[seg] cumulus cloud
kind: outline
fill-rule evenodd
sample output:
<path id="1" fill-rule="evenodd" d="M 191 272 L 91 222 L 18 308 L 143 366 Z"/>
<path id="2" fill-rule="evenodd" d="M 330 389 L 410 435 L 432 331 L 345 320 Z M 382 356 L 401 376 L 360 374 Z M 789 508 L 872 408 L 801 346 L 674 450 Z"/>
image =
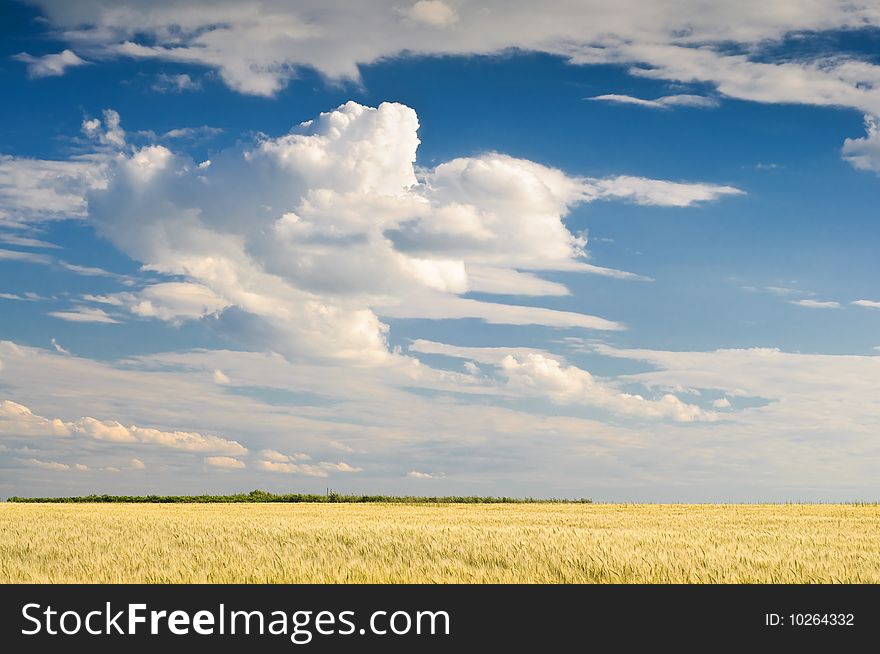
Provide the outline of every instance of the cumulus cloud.
<path id="1" fill-rule="evenodd" d="M 227 470 L 242 469 L 246 467 L 245 463 L 239 459 L 227 456 L 210 456 L 204 458 L 204 463 L 208 466 Z"/>
<path id="2" fill-rule="evenodd" d="M 88 466 L 81 464 L 69 464 L 53 461 L 45 461 L 34 458 L 20 460 L 25 464 L 32 467 L 55 472 L 76 471 L 87 471 L 89 470 Z"/>
<path id="3" fill-rule="evenodd" d="M 599 101 L 616 104 L 629 104 L 647 108 L 662 109 L 671 109 L 677 107 L 714 108 L 718 106 L 719 102 L 716 98 L 698 95 L 686 94 L 669 95 L 656 98 L 652 100 L 644 99 L 627 95 L 613 94 L 605 94 L 586 98 L 592 101 Z"/>
<path id="4" fill-rule="evenodd" d="M 88 137 L 103 145 L 118 148 L 126 146 L 126 135 L 124 130 L 122 129 L 120 115 L 115 110 L 109 109 L 103 110 L 103 120 L 96 118 L 83 120 L 81 128 L 83 133 Z"/>
<path id="5" fill-rule="evenodd" d="M 586 262 L 586 237 L 570 233 L 563 221 L 572 205 L 602 199 L 622 199 L 644 204 L 684 206 L 740 192 L 731 187 L 626 177 L 578 178 L 540 164 L 495 153 L 456 159 L 426 170 L 415 168 L 418 118 L 410 108 L 387 102 L 373 109 L 350 102 L 278 138 L 262 137 L 251 147 L 220 152 L 210 167 L 196 166 L 192 160 L 161 145 L 129 146 L 117 112 L 110 110 L 83 123 L 83 131 L 100 146 L 114 150 L 89 164 L 94 180 L 74 204 L 118 247 L 153 271 L 187 279 L 150 285 L 140 291 L 84 298 L 126 308 L 134 314 L 179 323 L 236 308 L 262 321 L 261 338 L 271 347 L 288 354 L 308 352 L 372 362 L 388 360 L 387 327 L 378 317 L 475 318 L 498 324 L 534 324 L 592 329 L 621 329 L 620 323 L 595 316 L 459 298 L 466 291 L 536 296 L 568 294 L 564 284 L 547 281 L 531 271 L 554 270 L 578 271 L 623 279 L 648 279 Z M 50 313 L 67 321 L 113 323 L 119 319 L 94 306 Z M 12 253 L 14 257 L 49 263 L 45 254 Z M 58 263 L 83 275 L 92 273 L 84 267 Z M 434 292 L 437 302 L 424 302 Z"/>
<path id="6" fill-rule="evenodd" d="M 344 461 L 335 463 L 323 461 L 317 464 L 301 463 L 312 459 L 308 455 L 300 453 L 286 454 L 270 449 L 259 452 L 259 458 L 254 465 L 257 469 L 270 472 L 290 474 L 299 474 L 314 477 L 327 477 L 329 472 L 350 473 L 362 472 L 362 468 L 352 466 Z"/>
<path id="7" fill-rule="evenodd" d="M 454 8 L 451 7 L 441 0 L 419 0 L 410 7 L 402 11 L 404 15 L 415 21 L 438 27 L 447 27 L 458 21 L 458 15 Z"/>
<path id="8" fill-rule="evenodd" d="M 587 263 L 586 237 L 570 232 L 563 219 L 574 205 L 604 198 L 681 207 L 742 192 L 732 187 L 628 177 L 580 178 L 541 164 L 496 153 L 455 159 L 425 170 L 415 167 L 419 122 L 412 108 L 388 102 L 373 108 L 349 102 L 277 138 L 261 135 L 253 145 L 219 152 L 208 167 L 197 166 L 188 156 L 157 145 L 129 148 L 113 158 L 106 189 L 88 195 L 89 217 L 102 235 L 153 272 L 185 278 L 184 282 L 163 282 L 136 292 L 91 298 L 126 307 L 137 314 L 177 322 L 236 309 L 258 319 L 263 344 L 288 355 L 308 354 L 378 363 L 389 360 L 388 328 L 378 316 L 444 319 L 475 318 L 498 324 L 533 324 L 591 329 L 621 329 L 620 323 L 600 317 L 537 307 L 500 304 L 459 297 L 469 291 L 524 295 L 562 295 L 568 292 L 561 283 L 545 281 L 533 271 L 552 270 L 585 272 L 623 279 L 645 279 L 640 276 Z"/>
<path id="9" fill-rule="evenodd" d="M 302 453 L 284 454 L 276 450 L 270 449 L 266 449 L 259 453 L 261 458 L 265 460 L 277 463 L 287 463 L 295 461 L 306 461 L 312 459 L 309 455 Z"/>
<path id="10" fill-rule="evenodd" d="M 856 168 L 880 173 L 880 126 L 876 115 L 865 115 L 865 122 L 866 136 L 861 138 L 847 138 L 842 148 L 843 158 Z"/>
<path id="11" fill-rule="evenodd" d="M 408 472 L 406 476 L 413 479 L 427 480 L 434 479 L 438 479 L 443 478 L 444 475 L 436 473 L 423 472 L 421 471 L 413 470 Z"/>
<path id="12" fill-rule="evenodd" d="M 338 472 L 349 473 L 362 472 L 363 468 L 352 466 L 345 462 L 331 463 L 333 462 L 321 462 L 321 467 L 325 469 Z"/>
<path id="13" fill-rule="evenodd" d="M 196 432 L 174 431 L 164 431 L 152 428 L 139 427 L 135 425 L 127 426 L 112 420 L 100 420 L 90 417 L 84 417 L 74 421 L 65 421 L 57 418 L 49 419 L 33 413 L 28 407 L 10 400 L 2 400 L 0 404 L 0 435 L 15 437 L 75 437 L 114 443 L 137 443 L 193 452 L 212 452 L 239 455 L 247 453 L 247 449 L 238 442 Z"/>
<path id="14" fill-rule="evenodd" d="M 61 52 L 39 56 L 34 56 L 27 53 L 21 53 L 13 56 L 13 59 L 20 61 L 27 64 L 28 75 L 33 78 L 60 76 L 64 74 L 68 68 L 76 67 L 84 65 L 88 63 L 77 55 L 71 49 L 66 49 Z"/>
<path id="15" fill-rule="evenodd" d="M 697 420 L 715 420 L 718 416 L 697 406 L 685 403 L 674 395 L 668 393 L 655 400 L 638 395 L 621 392 L 608 385 L 597 380 L 588 372 L 574 366 L 566 366 L 555 359 L 538 353 L 529 353 L 519 357 L 508 355 L 500 363 L 501 374 L 506 378 L 508 386 L 520 392 L 545 396 L 560 404 L 584 404 L 606 409 L 614 413 L 645 418 L 667 418 L 681 422 L 691 422 Z"/>
<path id="16" fill-rule="evenodd" d="M 304 476 L 324 478 L 329 476 L 326 470 L 319 466 L 308 464 L 287 463 L 260 459 L 255 462 L 254 467 L 259 470 L 276 473 L 291 474 L 299 474 Z"/>
<path id="17" fill-rule="evenodd" d="M 418 339 L 411 344 L 410 350 L 414 352 L 436 354 L 465 359 L 492 366 L 505 391 L 514 395 L 546 398 L 557 404 L 566 405 L 577 404 L 596 407 L 614 414 L 649 419 L 670 419 L 677 422 L 714 421 L 718 416 L 695 405 L 685 403 L 669 392 L 656 399 L 646 398 L 640 395 L 622 392 L 609 381 L 597 379 L 590 372 L 566 363 L 558 357 L 537 349 L 507 347 L 464 347 Z M 476 374 L 480 370 L 471 368 L 471 373 Z"/>

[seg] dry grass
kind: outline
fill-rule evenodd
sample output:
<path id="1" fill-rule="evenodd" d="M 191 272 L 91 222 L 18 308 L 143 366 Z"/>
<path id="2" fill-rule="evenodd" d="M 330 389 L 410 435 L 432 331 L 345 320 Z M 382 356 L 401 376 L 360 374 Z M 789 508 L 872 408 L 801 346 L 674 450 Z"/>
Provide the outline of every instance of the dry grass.
<path id="1" fill-rule="evenodd" d="M 880 507 L 852 505 L 326 505 L 245 504 L 223 505 L 88 505 L 0 504 L 0 582 L 355 582 L 591 582 L 755 582 L 880 582 Z"/>

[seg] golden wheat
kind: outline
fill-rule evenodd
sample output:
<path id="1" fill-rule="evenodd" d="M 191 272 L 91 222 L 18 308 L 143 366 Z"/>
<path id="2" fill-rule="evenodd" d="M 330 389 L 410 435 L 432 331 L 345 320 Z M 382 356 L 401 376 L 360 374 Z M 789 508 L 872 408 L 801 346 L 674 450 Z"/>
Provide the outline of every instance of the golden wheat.
<path id="1" fill-rule="evenodd" d="M 636 582 L 735 583 L 880 582 L 880 507 L 864 505 L 360 505 L 345 504 L 101 505 L 0 504 L 0 582 L 290 583 L 501 582 L 577 583 Z"/>

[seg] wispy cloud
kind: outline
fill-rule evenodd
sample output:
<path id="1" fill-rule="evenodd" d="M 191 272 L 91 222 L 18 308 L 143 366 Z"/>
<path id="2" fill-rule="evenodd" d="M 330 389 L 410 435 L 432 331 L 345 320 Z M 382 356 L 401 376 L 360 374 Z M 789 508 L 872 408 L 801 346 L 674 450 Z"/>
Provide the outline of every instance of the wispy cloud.
<path id="1" fill-rule="evenodd" d="M 42 301 L 50 299 L 33 292 L 26 292 L 22 294 L 6 293 L 0 293 L 0 299 L 20 301 Z"/>
<path id="2" fill-rule="evenodd" d="M 415 470 L 411 470 L 405 475 L 408 477 L 413 479 L 428 480 L 437 479 L 441 479 L 445 477 L 445 475 L 441 473 L 432 473 L 419 471 Z"/>
<path id="3" fill-rule="evenodd" d="M 70 322 L 85 323 L 97 323 L 116 324 L 120 321 L 110 316 L 100 308 L 78 307 L 68 311 L 57 311 L 47 312 L 49 316 Z"/>
<path id="4" fill-rule="evenodd" d="M 35 56 L 27 53 L 20 53 L 11 57 L 26 64 L 29 76 L 33 78 L 60 76 L 64 74 L 67 69 L 84 65 L 88 63 L 70 49 L 66 49 L 61 52 L 39 56 Z"/>
<path id="5" fill-rule="evenodd" d="M 60 249 L 59 245 L 35 238 L 12 233 L 0 233 L 0 243 L 21 247 L 37 248 L 42 249 Z"/>
<path id="6" fill-rule="evenodd" d="M 199 90 L 203 87 L 200 81 L 192 78 L 189 74 L 173 74 L 159 73 L 156 77 L 152 86 L 153 90 L 163 93 L 180 93 L 186 91 L 192 91 Z"/>
<path id="7" fill-rule="evenodd" d="M 21 462 L 27 465 L 44 470 L 56 472 L 76 471 L 80 472 L 89 470 L 89 467 L 83 464 L 69 464 L 53 461 L 45 461 L 34 458 L 30 458 L 28 459 L 20 459 Z"/>
<path id="8" fill-rule="evenodd" d="M 837 309 L 841 308 L 840 303 L 835 301 L 822 301 L 810 299 L 799 299 L 797 300 L 791 300 L 790 303 L 799 306 L 814 309 Z"/>
<path id="9" fill-rule="evenodd" d="M 0 260 L 14 261 L 37 264 L 48 265 L 52 263 L 52 258 L 43 254 L 30 252 L 26 252 L 4 249 L 0 249 Z"/>
<path id="10" fill-rule="evenodd" d="M 628 104 L 642 107 L 667 110 L 679 107 L 706 108 L 715 108 L 720 104 L 717 98 L 698 95 L 684 94 L 663 96 L 653 99 L 644 99 L 627 95 L 611 94 L 606 94 L 587 98 L 587 100 L 604 102 L 616 104 Z"/>

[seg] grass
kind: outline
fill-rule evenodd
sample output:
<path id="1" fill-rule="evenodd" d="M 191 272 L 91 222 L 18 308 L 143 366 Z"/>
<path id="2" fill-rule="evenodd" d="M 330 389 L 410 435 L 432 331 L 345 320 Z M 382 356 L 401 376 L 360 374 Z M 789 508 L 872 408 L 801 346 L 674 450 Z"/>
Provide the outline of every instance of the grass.
<path id="1" fill-rule="evenodd" d="M 880 582 L 880 507 L 873 505 L 656 505 L 543 504 L 0 504 L 0 582 L 207 582 L 250 583 L 339 582 L 368 583 L 406 582 L 693 583 L 777 583 Z"/>

